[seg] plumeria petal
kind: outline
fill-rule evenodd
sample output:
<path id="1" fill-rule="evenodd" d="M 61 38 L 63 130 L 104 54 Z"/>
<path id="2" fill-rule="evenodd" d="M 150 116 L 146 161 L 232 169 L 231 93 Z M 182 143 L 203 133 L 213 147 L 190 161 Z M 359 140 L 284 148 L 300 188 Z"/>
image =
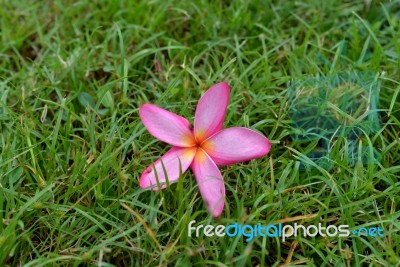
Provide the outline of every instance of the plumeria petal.
<path id="1" fill-rule="evenodd" d="M 185 172 L 189 167 L 192 162 L 194 157 L 196 153 L 197 147 L 189 148 L 173 147 L 165 154 L 153 164 L 148 167 L 143 173 L 140 179 L 139 183 L 141 188 L 145 188 L 155 186 L 151 188 L 154 190 L 158 190 L 157 183 L 157 177 L 160 184 L 162 184 L 161 189 L 166 188 L 166 181 L 165 172 L 166 172 L 168 180 L 171 183 L 175 181 L 179 178 L 179 174 Z"/>
<path id="2" fill-rule="evenodd" d="M 190 167 L 193 172 L 199 188 L 201 195 L 207 206 L 209 211 L 213 214 L 214 217 L 218 217 L 222 212 L 224 206 L 225 188 L 223 178 L 217 166 L 207 154 L 200 147 L 196 153 L 195 157 Z"/>
<path id="3" fill-rule="evenodd" d="M 195 140 L 188 121 L 184 118 L 180 116 L 168 111 L 151 104 L 145 104 L 140 107 L 139 113 L 142 121 L 145 126 L 150 133 L 155 137 L 160 140 L 175 146 L 186 147 L 190 147 L 195 145 Z"/>
<path id="4" fill-rule="evenodd" d="M 228 84 L 224 82 L 215 85 L 208 89 L 199 101 L 196 109 L 194 123 L 194 131 L 196 139 L 200 142 L 204 140 L 222 129 L 224 121 L 229 100 L 230 88 Z"/>
<path id="5" fill-rule="evenodd" d="M 222 130 L 202 143 L 202 147 L 217 165 L 228 165 L 261 157 L 265 155 L 270 151 L 271 145 L 270 141 L 264 136 L 256 131 L 241 127 L 235 127 Z"/>

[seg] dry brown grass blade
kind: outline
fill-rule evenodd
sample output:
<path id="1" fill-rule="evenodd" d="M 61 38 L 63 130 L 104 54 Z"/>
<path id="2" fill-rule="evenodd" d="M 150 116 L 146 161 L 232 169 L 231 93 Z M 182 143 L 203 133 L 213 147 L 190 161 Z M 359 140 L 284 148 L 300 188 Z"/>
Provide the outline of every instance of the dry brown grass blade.
<path id="1" fill-rule="evenodd" d="M 160 252 L 162 250 L 161 246 L 158 241 L 154 233 L 145 221 L 138 213 L 133 210 L 128 206 L 124 203 L 120 203 L 123 208 L 124 208 L 138 220 L 144 227 L 146 231 L 149 235 L 151 239 L 155 242 Z"/>

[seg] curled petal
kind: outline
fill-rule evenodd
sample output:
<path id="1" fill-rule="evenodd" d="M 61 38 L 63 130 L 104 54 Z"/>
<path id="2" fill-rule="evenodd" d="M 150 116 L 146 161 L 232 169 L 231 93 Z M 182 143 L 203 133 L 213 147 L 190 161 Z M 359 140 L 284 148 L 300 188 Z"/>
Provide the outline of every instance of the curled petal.
<path id="1" fill-rule="evenodd" d="M 222 212 L 224 206 L 225 188 L 223 178 L 217 166 L 207 154 L 200 147 L 197 151 L 194 159 L 190 167 L 193 172 L 201 194 L 203 199 L 207 205 L 208 209 L 214 217 L 218 217 Z"/>
<path id="2" fill-rule="evenodd" d="M 153 164 L 146 168 L 146 169 L 141 176 L 139 184 L 141 188 L 145 188 L 152 187 L 153 190 L 158 190 L 157 181 L 157 177 L 162 189 L 166 188 L 166 181 L 165 172 L 167 175 L 168 181 L 171 183 L 175 181 L 179 178 L 179 175 L 184 173 L 189 167 L 192 162 L 194 157 L 196 153 L 196 148 L 189 148 L 173 147 L 165 154 Z"/>
<path id="3" fill-rule="evenodd" d="M 259 158 L 265 155 L 270 151 L 271 145 L 270 141 L 263 135 L 253 130 L 241 127 L 226 128 L 203 142 L 202 147 L 217 165 L 228 165 L 253 159 Z"/>
<path id="4" fill-rule="evenodd" d="M 145 104 L 140 107 L 139 113 L 142 121 L 145 126 L 150 133 L 155 137 L 160 140 L 175 146 L 186 147 L 190 147 L 195 144 L 195 140 L 188 121 L 184 118 L 180 116 L 151 104 Z"/>
<path id="5" fill-rule="evenodd" d="M 198 142 L 200 142 L 206 139 L 222 129 L 224 120 L 225 119 L 226 111 L 229 101 L 230 88 L 228 84 L 224 82 L 215 85 L 208 89 L 199 101 L 196 109 L 194 123 L 194 130 L 195 136 Z"/>

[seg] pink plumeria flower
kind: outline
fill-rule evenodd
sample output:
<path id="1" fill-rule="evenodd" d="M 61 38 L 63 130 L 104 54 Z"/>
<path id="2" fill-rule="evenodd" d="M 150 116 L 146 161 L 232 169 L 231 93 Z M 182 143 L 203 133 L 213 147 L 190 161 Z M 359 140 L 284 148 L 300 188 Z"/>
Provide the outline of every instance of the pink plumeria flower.
<path id="1" fill-rule="evenodd" d="M 223 129 L 223 124 L 229 100 L 230 88 L 228 84 L 223 82 L 215 85 L 206 91 L 199 101 L 196 109 L 194 121 L 194 129 L 192 129 L 187 119 L 151 104 L 145 104 L 141 106 L 139 111 L 142 122 L 150 133 L 156 138 L 174 146 L 168 152 L 145 170 L 140 179 L 140 187 L 158 190 L 158 184 L 162 189 L 166 188 L 166 181 L 165 172 L 170 183 L 176 181 L 181 173 L 185 172 L 189 167 L 193 172 L 201 194 L 210 211 L 214 217 L 218 217 L 222 212 L 224 206 L 225 188 L 223 178 L 217 166 L 225 166 L 262 157 L 270 151 L 271 145 L 270 141 L 260 133 L 243 127 L 235 127 Z"/>

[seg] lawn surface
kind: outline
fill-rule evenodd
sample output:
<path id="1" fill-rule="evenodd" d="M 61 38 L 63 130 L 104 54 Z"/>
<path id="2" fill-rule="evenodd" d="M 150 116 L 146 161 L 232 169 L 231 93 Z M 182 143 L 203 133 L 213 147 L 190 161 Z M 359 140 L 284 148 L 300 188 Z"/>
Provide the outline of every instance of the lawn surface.
<path id="1" fill-rule="evenodd" d="M 213 4 L 202 1 L 14 1 L 2 0 L 0 7 L 0 215 L 0 266 L 7 266 L 144 266 L 165 265 L 254 266 L 400 266 L 400 82 L 400 4 L 397 0 L 382 4 L 375 1 L 289 1 L 219 1 Z M 161 192 L 140 190 L 138 181 L 142 171 L 171 147 L 150 136 L 140 121 L 138 109 L 142 103 L 153 103 L 187 118 L 192 122 L 197 101 L 207 88 L 220 81 L 227 81 L 233 88 L 224 127 L 244 126 L 261 132 L 272 141 L 272 150 L 265 158 L 221 168 L 227 191 L 225 209 L 221 217 L 215 221 L 207 212 L 191 172 L 186 172 L 180 182 Z M 291 80 L 354 71 L 371 72 L 379 85 L 380 126 L 377 131 L 367 134 L 355 144 L 376 150 L 381 156 L 377 163 L 367 164 L 359 157 L 353 162 L 347 158 L 345 137 L 331 140 L 330 168 L 317 166 L 306 155 L 318 145 L 317 141 L 305 143 L 295 142 L 287 98 Z M 259 237 L 248 243 L 243 237 L 188 237 L 187 223 L 194 219 L 199 224 L 267 224 L 281 221 L 305 224 L 348 224 L 350 228 L 378 226 L 384 229 L 384 237 L 292 237 L 283 242 L 279 238 Z"/>

